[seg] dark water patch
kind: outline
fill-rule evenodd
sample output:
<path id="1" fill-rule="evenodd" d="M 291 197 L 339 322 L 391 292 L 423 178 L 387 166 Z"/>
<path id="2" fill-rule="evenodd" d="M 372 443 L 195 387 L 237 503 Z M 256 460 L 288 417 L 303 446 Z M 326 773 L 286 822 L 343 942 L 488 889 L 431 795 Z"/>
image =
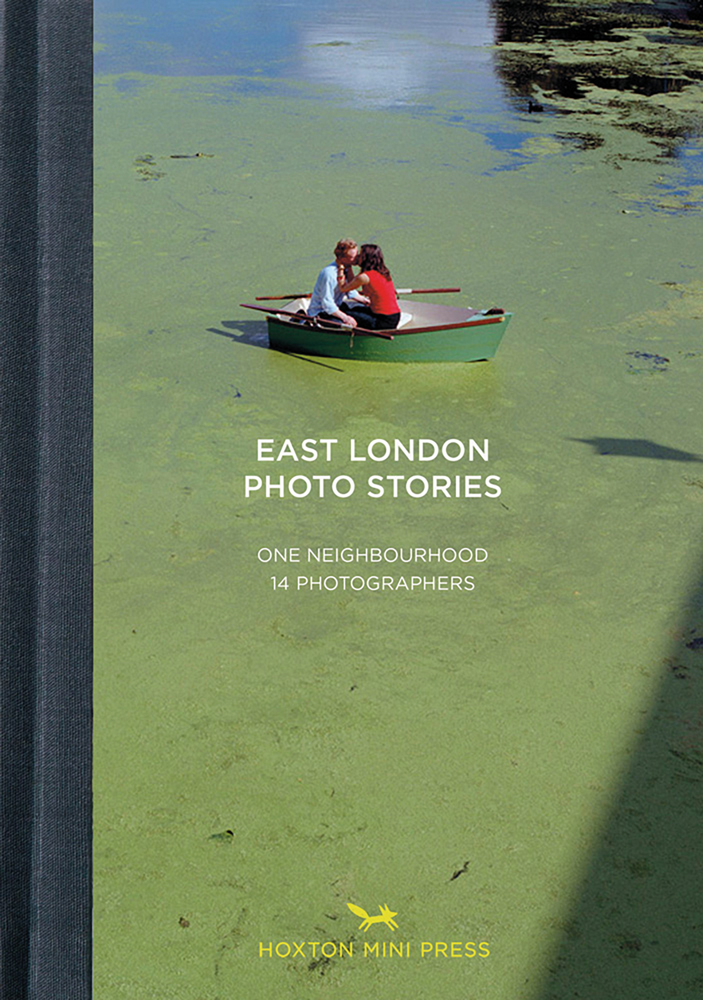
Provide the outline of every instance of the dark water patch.
<path id="1" fill-rule="evenodd" d="M 691 69 L 688 76 L 675 77 L 664 75 L 640 73 L 594 73 L 589 78 L 589 83 L 602 88 L 648 96 L 652 96 L 656 94 L 679 93 L 695 79 L 701 79 L 703 75 Z"/>
<path id="2" fill-rule="evenodd" d="M 584 96 L 582 80 L 591 68 L 588 64 L 578 65 L 561 65 L 551 62 L 547 54 L 522 51 L 498 52 L 496 59 L 496 70 L 498 77 L 507 89 L 509 95 L 519 98 L 525 103 L 537 89 L 571 99 L 578 99 Z"/>
<path id="3" fill-rule="evenodd" d="M 693 83 L 703 79 L 703 73 L 692 67 L 687 68 L 686 74 L 672 75 L 662 71 L 648 72 L 644 69 L 636 70 L 623 69 L 613 62 L 613 53 L 604 54 L 603 63 L 590 62 L 562 64 L 551 62 L 548 53 L 519 53 L 511 51 L 500 55 L 497 67 L 498 76 L 507 88 L 509 96 L 525 102 L 538 90 L 571 100 L 578 100 L 587 97 L 587 87 L 596 87 L 621 93 L 630 93 L 646 96 L 681 92 Z M 559 109 L 551 107 L 552 112 Z"/>
<path id="4" fill-rule="evenodd" d="M 701 36 L 695 32 L 703 32 L 703 23 L 695 22 L 690 22 L 685 31 L 677 31 L 644 33 L 644 38 L 649 42 L 653 44 L 683 46 L 692 46 L 697 47 L 701 45 Z"/>
<path id="5" fill-rule="evenodd" d="M 530 42 L 552 39 L 568 41 L 595 41 L 608 39 L 616 29 L 631 28 L 654 28 L 673 25 L 687 28 L 699 27 L 702 15 L 702 5 L 696 2 L 678 3 L 655 2 L 648 4 L 607 2 L 596 5 L 583 3 L 555 2 L 550 0 L 491 0 L 490 6 L 495 20 L 497 42 Z"/>

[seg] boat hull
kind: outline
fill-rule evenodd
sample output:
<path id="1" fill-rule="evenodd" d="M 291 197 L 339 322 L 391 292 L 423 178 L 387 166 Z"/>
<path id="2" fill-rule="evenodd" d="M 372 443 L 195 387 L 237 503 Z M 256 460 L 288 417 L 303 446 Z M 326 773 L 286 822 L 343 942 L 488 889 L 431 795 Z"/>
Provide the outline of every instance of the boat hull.
<path id="1" fill-rule="evenodd" d="M 270 348 L 285 352 L 342 359 L 385 362 L 470 362 L 487 360 L 494 357 L 512 314 L 486 315 L 469 310 L 451 310 L 458 315 L 440 317 L 446 322 L 433 327 L 425 325 L 415 330 L 411 324 L 399 330 L 385 331 L 392 334 L 393 339 L 358 333 L 352 335 L 345 331 L 330 330 L 289 319 L 280 315 L 267 316 Z"/>

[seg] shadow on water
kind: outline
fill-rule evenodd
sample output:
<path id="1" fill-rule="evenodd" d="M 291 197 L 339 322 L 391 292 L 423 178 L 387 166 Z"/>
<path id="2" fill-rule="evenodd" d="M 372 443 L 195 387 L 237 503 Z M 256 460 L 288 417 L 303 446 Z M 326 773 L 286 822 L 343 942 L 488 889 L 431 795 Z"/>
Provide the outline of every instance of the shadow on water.
<path id="1" fill-rule="evenodd" d="M 235 342 L 269 350 L 269 345 L 266 324 L 260 321 L 233 321 L 223 320 L 220 325 L 226 329 L 219 329 L 215 327 L 207 328 L 207 332 L 229 339 Z M 344 372 L 345 370 L 322 360 L 301 355 L 291 352 L 277 352 L 292 358 L 337 372 Z"/>
<path id="2" fill-rule="evenodd" d="M 703 456 L 658 444 L 646 439 L 608 438 L 595 437 L 588 439 L 570 438 L 566 439 L 591 445 L 596 453 L 602 455 L 613 455 L 654 459 L 683 462 L 703 463 Z"/>
<path id="3" fill-rule="evenodd" d="M 674 997 L 686 1000 L 703 995 L 703 754 L 703 574 L 684 607 L 667 654 L 661 661 L 642 663 L 642 670 L 661 672 L 660 685 L 650 710 L 644 714 L 624 777 L 578 890 L 581 895 L 560 927 L 562 936 L 540 983 L 530 994 L 533 1000 L 669 1000 Z"/>
<path id="4" fill-rule="evenodd" d="M 541 981 L 529 991 L 531 1000 L 607 1000 L 647 1000 L 692 999 L 703 994 L 703 864 L 700 847 L 703 842 L 703 571 L 683 606 L 677 626 L 669 632 L 671 642 L 662 659 L 641 663 L 642 671 L 661 674 L 656 694 L 636 733 L 623 778 L 577 890 L 578 896 L 560 926 L 561 940 L 552 954 Z M 592 445 L 596 453 L 686 462 L 703 462 L 703 456 L 662 446 L 647 439 L 596 438 L 571 440 Z"/>
<path id="5" fill-rule="evenodd" d="M 207 332 L 213 333 L 240 343 L 247 344 L 251 346 L 268 349 L 268 336 L 265 322 L 259 321 L 233 321 L 223 320 L 220 325 L 225 329 L 220 329 L 213 327 L 207 328 Z"/>

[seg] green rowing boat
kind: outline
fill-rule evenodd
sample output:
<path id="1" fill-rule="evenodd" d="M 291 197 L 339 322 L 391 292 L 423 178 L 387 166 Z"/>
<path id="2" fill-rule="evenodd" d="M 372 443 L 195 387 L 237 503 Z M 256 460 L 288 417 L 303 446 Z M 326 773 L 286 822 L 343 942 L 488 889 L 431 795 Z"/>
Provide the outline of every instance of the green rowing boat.
<path id="1" fill-rule="evenodd" d="M 271 310 L 249 304 L 244 307 L 267 312 L 269 347 L 291 353 L 355 360 L 391 362 L 467 362 L 487 360 L 494 357 L 512 315 L 498 309 L 484 311 L 415 301 L 398 300 L 402 312 L 399 328 L 391 331 L 372 331 L 358 328 L 353 331 L 339 323 L 308 318 L 304 313 L 308 301 L 299 297 Z"/>

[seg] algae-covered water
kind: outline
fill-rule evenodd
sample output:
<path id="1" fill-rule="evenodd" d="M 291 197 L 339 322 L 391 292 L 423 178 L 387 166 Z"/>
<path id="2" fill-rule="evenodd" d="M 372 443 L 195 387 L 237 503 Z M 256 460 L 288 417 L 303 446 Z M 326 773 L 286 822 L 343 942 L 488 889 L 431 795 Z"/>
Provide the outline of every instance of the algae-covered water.
<path id="1" fill-rule="evenodd" d="M 679 115 L 668 92 L 606 100 L 601 86 L 576 99 L 546 91 L 546 80 L 507 87 L 504 47 L 553 43 L 505 39 L 502 4 L 324 7 L 317 5 L 155 5 L 148 15 L 128 3 L 97 5 L 96 146 L 96 562 L 95 927 L 96 997 L 107 1000 L 421 996 L 470 1000 L 697 997 L 703 977 L 700 919 L 703 746 L 703 616 L 700 581 L 703 500 L 701 192 L 698 85 L 692 80 L 674 135 L 653 131 L 652 121 Z M 239 306 L 258 295 L 305 292 L 345 235 L 380 243 L 399 286 L 462 286 L 440 302 L 509 308 L 515 315 L 495 360 L 482 364 L 392 365 L 304 359 L 268 351 L 264 318 Z M 368 475 L 457 475 L 500 476 L 500 496 L 368 497 Z M 488 441 L 488 462 L 351 462 L 351 439 L 361 453 L 374 440 Z M 352 476 L 358 487 L 351 498 L 244 495 L 245 476 Z M 341 549 L 485 549 L 481 563 L 347 564 L 334 556 Z M 257 462 L 259 440 L 335 440 L 330 460 Z M 458 574 L 474 589 L 398 589 L 396 580 Z M 362 929 L 348 902 L 374 915 L 387 903 L 398 926 Z M 302 552 L 301 563 L 262 562 L 274 548 Z M 363 583 L 381 572 L 395 583 L 379 592 Z M 316 567 L 303 556 L 325 546 L 331 560 Z M 490 955 L 467 956 L 468 942 L 486 942 Z M 383 942 L 402 943 L 405 953 L 383 956 Z M 298 577 L 338 581 L 313 588 Z"/>

